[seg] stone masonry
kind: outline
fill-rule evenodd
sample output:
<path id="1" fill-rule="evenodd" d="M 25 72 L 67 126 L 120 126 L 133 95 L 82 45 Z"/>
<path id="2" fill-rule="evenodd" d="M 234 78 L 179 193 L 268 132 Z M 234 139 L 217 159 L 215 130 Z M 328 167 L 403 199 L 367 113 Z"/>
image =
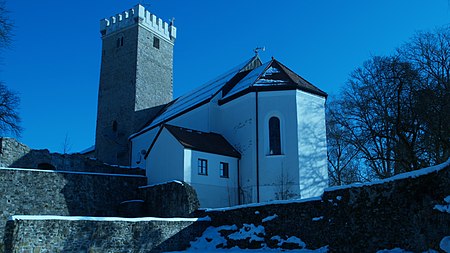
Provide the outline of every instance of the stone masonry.
<path id="1" fill-rule="evenodd" d="M 378 250 L 399 248 L 414 252 L 424 252 L 430 249 L 439 250 L 441 240 L 450 234 L 450 168 L 450 159 L 446 167 L 417 177 L 413 176 L 377 184 L 351 187 L 326 191 L 321 198 L 304 201 L 279 203 L 264 205 L 255 205 L 248 207 L 206 211 L 205 215 L 211 216 L 213 226 L 231 225 L 237 224 L 236 231 L 227 231 L 231 234 L 242 228 L 247 224 L 260 225 L 265 228 L 265 235 L 260 235 L 261 240 L 254 241 L 244 240 L 228 240 L 227 247 L 237 246 L 243 248 L 261 248 L 263 243 L 271 247 L 277 247 L 277 242 L 273 239 L 275 235 L 283 239 L 294 236 L 299 238 L 311 249 L 328 247 L 329 252 L 377 252 Z"/>
<path id="2" fill-rule="evenodd" d="M 47 150 L 34 150 L 12 138 L 0 138 L 0 167 L 21 168 L 69 171 L 71 171 L 105 173 L 118 174 L 127 174 L 144 175 L 145 171 L 138 168 L 129 168 L 109 165 L 102 163 L 97 160 L 86 157 L 80 154 L 67 154 L 51 153 Z"/>
<path id="3" fill-rule="evenodd" d="M 7 229 L 8 233 L 6 241 L 6 248 L 5 252 L 17 253 L 22 252 L 31 252 L 36 253 L 47 252 L 51 252 L 55 253 L 60 252 L 68 253 L 72 252 L 76 253 L 80 252 L 101 253 L 115 252 L 132 253 L 163 252 L 183 249 L 188 247 L 190 241 L 195 239 L 196 236 L 200 236 L 209 224 L 207 221 L 195 221 L 195 219 L 173 220 L 159 220 L 155 219 L 135 220 L 112 219 L 106 220 L 67 220 L 62 217 L 61 220 L 50 219 L 36 220 L 23 218 L 25 219 L 15 219 L 8 222 Z"/>
<path id="4" fill-rule="evenodd" d="M 160 106 L 172 101 L 173 55 L 173 48 L 176 35 L 175 27 L 164 22 L 149 12 L 142 5 L 138 5 L 131 10 L 101 21 L 102 45 L 102 54 L 98 104 L 96 138 L 96 157 L 100 160 L 109 164 L 128 165 L 130 157 L 128 137 L 139 129 L 157 113 L 162 108 Z"/>
<path id="5" fill-rule="evenodd" d="M 80 216 L 117 216 L 119 203 L 128 200 L 137 198 L 137 188 L 146 184 L 146 177 L 138 175 L 121 175 L 89 173 L 69 172 L 56 172 L 40 170 L 0 168 L 0 227 L 4 228 L 6 221 L 13 215 L 49 215 Z M 4 229 L 0 230 L 0 238 L 4 237 Z"/>
<path id="6" fill-rule="evenodd" d="M 382 183 L 327 190 L 322 197 L 308 200 L 286 201 L 212 210 L 206 210 L 196 213 L 201 217 L 210 216 L 211 222 L 200 222 L 193 220 L 165 219 L 139 219 L 117 220 L 110 218 L 105 219 L 66 217 L 59 218 L 24 216 L 16 217 L 7 222 L 4 237 L 5 252 L 155 252 L 173 250 L 183 250 L 208 226 L 237 225 L 231 230 L 224 231 L 223 237 L 228 242 L 219 247 L 260 248 L 264 245 L 274 248 L 296 248 L 296 244 L 277 245 L 277 240 L 298 237 L 306 244 L 309 249 L 328 248 L 329 252 L 375 252 L 382 249 L 400 248 L 414 252 L 423 252 L 430 249 L 439 250 L 439 245 L 443 238 L 450 235 L 450 160 L 446 166 L 439 169 L 430 170 L 422 175 L 406 177 Z M 3 227 L 7 217 L 18 214 L 37 214 L 82 215 L 98 211 L 100 215 L 114 215 L 110 211 L 115 211 L 117 206 L 112 203 L 124 199 L 138 199 L 141 195 L 124 190 L 146 181 L 136 176 L 122 178 L 118 176 L 106 176 L 42 172 L 30 170 L 14 170 L 2 169 L 0 173 L 2 191 Z M 252 226 L 263 226 L 265 233 L 252 235 L 246 239 L 237 240 L 228 238 L 230 234 Z M 258 239 L 250 241 L 250 237 Z"/>

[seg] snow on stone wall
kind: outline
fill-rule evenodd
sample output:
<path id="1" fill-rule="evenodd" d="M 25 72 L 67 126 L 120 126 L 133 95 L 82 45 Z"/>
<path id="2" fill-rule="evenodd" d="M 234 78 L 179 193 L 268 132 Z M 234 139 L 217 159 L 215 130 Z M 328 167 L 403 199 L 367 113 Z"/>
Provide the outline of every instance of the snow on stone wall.
<path id="1" fill-rule="evenodd" d="M 214 227 L 227 226 L 236 226 L 233 230 L 222 235 L 226 242 L 223 247 L 259 248 L 274 247 L 274 238 L 286 240 L 292 237 L 300 238 L 309 249 L 322 249 L 326 246 L 332 252 L 375 252 L 379 250 L 398 248 L 410 252 L 424 252 L 430 249 L 436 250 L 443 249 L 450 237 L 450 215 L 448 211 L 450 203 L 450 160 L 445 164 L 397 176 L 394 178 L 362 185 L 354 185 L 350 187 L 333 188 L 325 191 L 321 198 L 313 198 L 309 200 L 275 201 L 271 203 L 246 205 L 239 207 L 206 210 L 205 215 L 210 216 Z M 265 233 L 257 233 L 261 240 L 256 241 L 249 238 L 237 241 L 226 236 L 232 232 L 236 232 L 249 227 L 263 226 Z"/>

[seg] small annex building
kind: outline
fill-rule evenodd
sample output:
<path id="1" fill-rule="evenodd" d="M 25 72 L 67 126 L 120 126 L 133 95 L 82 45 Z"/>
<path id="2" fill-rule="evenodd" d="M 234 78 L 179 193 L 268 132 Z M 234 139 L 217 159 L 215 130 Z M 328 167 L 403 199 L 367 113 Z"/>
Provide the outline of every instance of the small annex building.
<path id="1" fill-rule="evenodd" d="M 328 184 L 325 109 L 326 93 L 303 78 L 274 58 L 262 63 L 258 54 L 184 95 L 173 100 L 173 51 L 178 31 L 173 22 L 165 22 L 140 4 L 131 9 L 100 21 L 100 31 L 102 38 L 102 52 L 98 104 L 95 150 L 91 153 L 102 162 L 145 169 L 149 185 L 174 180 L 181 180 L 189 183 L 196 189 L 202 207 L 221 207 L 274 200 L 315 197 L 321 195 Z"/>
<path id="2" fill-rule="evenodd" d="M 195 188 L 200 202 L 205 206 L 223 206 L 225 202 L 227 206 L 238 205 L 238 170 L 240 154 L 231 144 L 227 142 L 225 138 L 219 134 L 213 133 L 207 133 L 195 130 L 163 124 L 147 152 L 145 157 L 147 173 L 152 176 L 148 177 L 148 184 L 155 184 L 175 180 L 183 181 L 189 184 Z"/>

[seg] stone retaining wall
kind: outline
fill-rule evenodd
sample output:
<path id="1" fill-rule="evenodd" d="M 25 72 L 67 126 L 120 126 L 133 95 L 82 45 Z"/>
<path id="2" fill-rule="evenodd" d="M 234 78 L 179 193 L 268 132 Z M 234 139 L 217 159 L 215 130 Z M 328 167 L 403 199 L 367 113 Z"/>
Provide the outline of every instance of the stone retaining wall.
<path id="1" fill-rule="evenodd" d="M 208 225 L 209 221 L 195 221 L 195 219 L 163 220 L 157 220 L 121 219 L 113 218 L 106 220 L 83 220 L 83 216 L 79 221 L 74 217 L 67 218 L 63 217 L 50 218 L 40 217 L 25 217 L 8 220 L 5 252 L 9 253 L 30 252 L 36 253 L 45 252 L 89 252 L 94 253 L 117 252 L 129 253 L 171 251 L 184 249 L 189 246 L 189 242 L 202 233 Z"/>
<path id="2" fill-rule="evenodd" d="M 0 204 L 1 208 L 0 219 L 0 228 L 4 228 L 7 220 L 10 216 L 15 215 L 72 215 L 89 216 L 117 216 L 118 206 L 124 200 L 136 199 L 138 187 L 146 184 L 146 177 L 135 175 L 124 175 L 67 172 L 55 172 L 39 170 L 17 169 L 0 168 Z M 4 229 L 0 229 L 0 237 L 2 238 L 4 233 Z"/>
<path id="3" fill-rule="evenodd" d="M 292 236 L 301 238 L 311 250 L 327 246 L 331 252 L 376 252 L 377 250 L 399 248 L 414 252 L 423 252 L 430 249 L 439 250 L 439 243 L 446 236 L 450 236 L 450 213 L 438 210 L 437 206 L 443 206 L 450 210 L 450 203 L 446 202 L 450 193 L 450 165 L 448 161 L 445 169 L 436 170 L 424 175 L 390 181 L 378 184 L 330 190 L 325 192 L 321 198 L 304 201 L 277 203 L 265 205 L 255 205 L 247 207 L 205 211 L 211 217 L 213 226 L 231 225 L 236 224 L 240 229 L 246 224 L 262 225 L 265 229 L 264 239 L 258 244 L 274 245 L 273 236 L 279 236 L 285 239 Z M 240 241 L 229 241 L 228 246 L 237 245 L 243 248 L 256 247 L 247 240 Z M 263 221 L 270 216 L 275 218 Z"/>

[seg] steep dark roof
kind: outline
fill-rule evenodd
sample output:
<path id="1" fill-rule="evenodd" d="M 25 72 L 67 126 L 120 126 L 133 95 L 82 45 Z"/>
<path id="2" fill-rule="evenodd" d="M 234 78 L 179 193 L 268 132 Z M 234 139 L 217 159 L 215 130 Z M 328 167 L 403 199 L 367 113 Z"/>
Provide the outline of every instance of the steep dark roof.
<path id="1" fill-rule="evenodd" d="M 327 97 L 327 94 L 276 60 L 272 58 L 272 60 L 248 72 L 243 72 L 239 77 L 239 80 L 236 80 L 233 87 L 224 90 L 222 99 L 220 100 L 220 104 L 225 103 L 249 92 L 256 91 L 265 91 L 288 90 L 300 90 L 320 96 Z M 246 74 L 245 76 L 241 75 Z"/>
<path id="2" fill-rule="evenodd" d="M 180 144 L 186 148 L 193 150 L 210 153 L 227 156 L 239 158 L 242 156 L 222 135 L 215 133 L 208 133 L 199 131 L 166 124 L 165 123 L 161 129 L 165 128 L 177 139 Z M 152 145 L 147 153 L 148 154 L 153 145 Z M 155 142 L 158 137 L 158 135 L 155 139 Z"/>

